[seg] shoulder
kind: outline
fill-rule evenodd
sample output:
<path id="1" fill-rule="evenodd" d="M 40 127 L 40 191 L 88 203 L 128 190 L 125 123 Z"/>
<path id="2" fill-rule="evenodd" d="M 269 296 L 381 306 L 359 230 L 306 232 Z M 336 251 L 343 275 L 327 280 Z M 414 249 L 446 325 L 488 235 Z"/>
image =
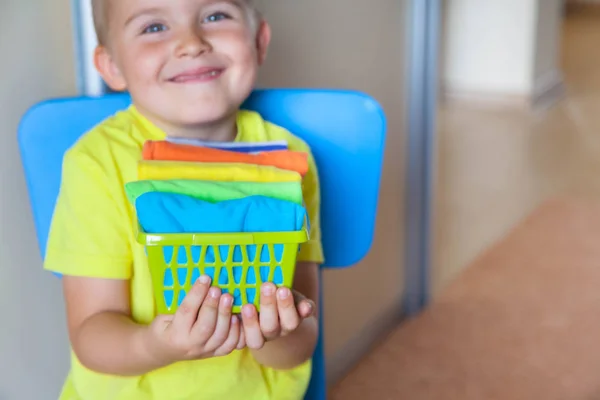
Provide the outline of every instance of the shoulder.
<path id="1" fill-rule="evenodd" d="M 306 152 L 311 153 L 310 148 L 306 142 L 288 130 L 280 126 L 265 120 L 258 112 L 243 110 L 239 112 L 238 121 L 244 127 L 242 140 L 251 142 L 274 141 L 279 141 L 283 140 L 287 142 L 290 150 Z"/>
<path id="2" fill-rule="evenodd" d="M 78 140 L 68 151 L 68 155 L 82 154 L 97 155 L 106 151 L 110 148 L 116 148 L 121 147 L 126 148 L 140 148 L 142 143 L 137 132 L 139 128 L 138 124 L 134 115 L 129 108 L 116 113 L 102 121 L 81 136 Z"/>
<path id="3" fill-rule="evenodd" d="M 145 139 L 141 133 L 142 128 L 130 108 L 118 112 L 102 121 L 80 137 L 78 141 L 65 153 L 63 168 L 67 170 L 71 168 L 86 168 L 107 175 L 120 174 L 121 170 L 130 168 L 137 162 Z"/>

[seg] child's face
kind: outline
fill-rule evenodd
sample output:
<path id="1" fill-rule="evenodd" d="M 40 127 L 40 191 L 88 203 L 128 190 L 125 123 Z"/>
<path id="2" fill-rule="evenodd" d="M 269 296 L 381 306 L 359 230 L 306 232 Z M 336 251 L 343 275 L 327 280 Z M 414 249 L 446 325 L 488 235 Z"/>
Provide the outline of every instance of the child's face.
<path id="1" fill-rule="evenodd" d="M 106 81 L 115 90 L 129 90 L 137 108 L 148 116 L 168 125 L 190 127 L 216 123 L 235 112 L 253 89 L 259 66 L 264 60 L 270 36 L 269 27 L 263 22 L 258 27 L 254 25 L 242 0 L 113 0 L 109 9 L 110 28 L 107 47 L 100 47 L 96 53 L 96 65 Z"/>

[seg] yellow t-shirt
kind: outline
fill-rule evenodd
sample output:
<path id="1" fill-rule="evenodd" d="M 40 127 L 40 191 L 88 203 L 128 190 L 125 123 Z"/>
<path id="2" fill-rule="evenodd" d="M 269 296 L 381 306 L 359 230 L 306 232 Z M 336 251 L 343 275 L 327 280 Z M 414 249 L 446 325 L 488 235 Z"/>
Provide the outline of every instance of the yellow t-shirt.
<path id="1" fill-rule="evenodd" d="M 147 140 L 164 140 L 165 133 L 152 124 L 132 106 L 106 120 L 86 134 L 66 153 L 63 164 L 62 183 L 51 226 L 44 268 L 64 275 L 130 280 L 132 316 L 138 323 L 149 324 L 156 316 L 150 275 L 143 247 L 136 242 L 133 227 L 133 211 L 128 202 L 123 185 L 136 179 L 143 143 Z M 199 361 L 180 362 L 138 377 L 122 377 L 99 374 L 84 367 L 71 351 L 72 364 L 60 400 L 171 400 L 231 399 L 260 400 L 302 399 L 309 383 L 311 367 L 310 361 L 291 371 L 278 371 L 260 366 L 248 350 L 242 350 L 225 357 Z M 303 192 L 311 224 L 311 240 L 302 246 L 297 260 L 321 263 L 323 258 L 320 236 L 319 208 L 320 204 L 318 176 L 312 154 L 309 158 L 310 170 L 304 179 Z M 256 112 L 240 111 L 238 115 L 238 135 L 235 141 L 254 142 L 286 140 L 291 150 L 310 152 L 307 145 L 284 129 L 264 121 Z"/>

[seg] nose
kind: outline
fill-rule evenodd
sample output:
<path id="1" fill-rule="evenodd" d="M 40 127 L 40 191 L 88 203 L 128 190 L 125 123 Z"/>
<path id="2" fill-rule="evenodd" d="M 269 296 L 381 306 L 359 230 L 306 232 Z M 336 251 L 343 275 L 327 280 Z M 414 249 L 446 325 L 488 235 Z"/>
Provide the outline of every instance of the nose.
<path id="1" fill-rule="evenodd" d="M 200 32 L 190 30 L 182 34 L 176 49 L 176 57 L 195 57 L 199 56 L 204 53 L 212 51 L 212 47 L 205 37 L 202 36 Z"/>

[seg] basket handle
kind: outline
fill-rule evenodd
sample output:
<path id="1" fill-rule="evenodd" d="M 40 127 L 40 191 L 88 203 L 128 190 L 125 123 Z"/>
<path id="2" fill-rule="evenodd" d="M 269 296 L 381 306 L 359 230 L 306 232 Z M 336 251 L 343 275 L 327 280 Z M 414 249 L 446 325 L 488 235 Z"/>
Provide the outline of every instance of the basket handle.
<path id="1" fill-rule="evenodd" d="M 251 233 L 227 234 L 191 234 L 150 234 L 138 233 L 139 240 L 138 241 L 147 245 L 158 245 L 162 246 L 179 245 L 195 245 L 199 246 L 212 245 L 251 245 L 256 244 L 255 236 Z"/>
<path id="2" fill-rule="evenodd" d="M 207 234 L 196 234 L 192 235 L 192 243 L 199 245 L 209 245 L 214 244 L 233 245 L 231 244 L 240 245 L 250 245 L 255 244 L 255 239 L 253 234 L 249 233 L 244 233 L 234 234 L 228 233 L 230 234 L 210 234 L 210 240 L 207 240 Z"/>

